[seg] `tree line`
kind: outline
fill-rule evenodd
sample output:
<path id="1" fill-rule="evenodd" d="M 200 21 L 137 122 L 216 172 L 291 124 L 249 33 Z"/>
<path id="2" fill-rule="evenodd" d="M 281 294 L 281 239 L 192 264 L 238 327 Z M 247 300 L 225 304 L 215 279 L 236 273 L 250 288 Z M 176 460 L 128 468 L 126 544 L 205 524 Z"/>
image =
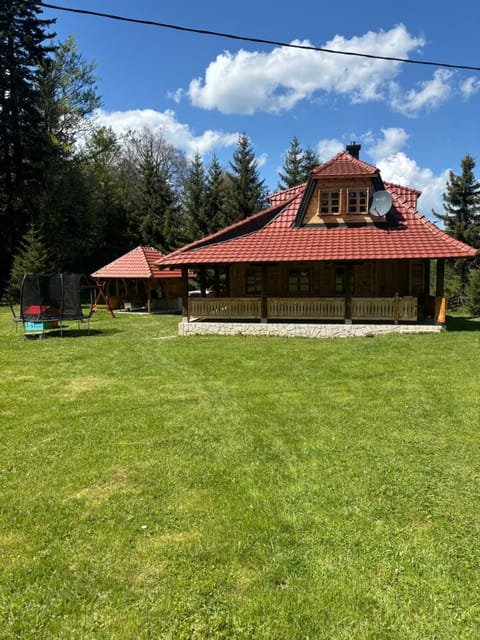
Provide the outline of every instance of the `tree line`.
<path id="1" fill-rule="evenodd" d="M 0 291 L 13 273 L 27 270 L 91 272 L 137 245 L 152 246 L 165 253 L 239 220 L 267 206 L 266 189 L 249 137 L 241 133 L 228 167 L 222 166 L 215 155 L 206 166 L 199 154 L 189 161 L 182 151 L 167 142 L 162 132 L 131 131 L 119 138 L 110 128 L 98 126 L 93 115 L 101 104 L 97 92 L 94 66 L 85 61 L 72 36 L 62 43 L 54 42 L 53 21 L 42 19 L 41 4 L 19 0 L 0 0 L 0 226 Z M 298 140 L 294 138 L 279 188 L 301 182 L 318 160 L 312 150 L 301 151 Z"/>
<path id="2" fill-rule="evenodd" d="M 163 252 L 168 252 L 246 217 L 268 205 L 266 185 L 248 135 L 240 134 L 229 165 L 223 167 L 215 155 L 207 165 L 198 153 L 192 160 L 167 141 L 162 132 L 131 131 L 119 138 L 110 128 L 98 126 L 93 116 L 101 102 L 97 91 L 94 65 L 84 60 L 72 36 L 64 42 L 54 42 L 53 21 L 43 19 L 40 3 L 17 0 L 0 0 L 0 292 L 6 287 L 13 273 L 28 271 L 72 271 L 90 273 L 138 245 L 152 246 Z M 443 223 L 448 234 L 480 248 L 480 186 L 474 175 L 475 161 L 468 154 L 462 162 L 462 173 L 458 176 L 451 172 L 444 196 L 444 212 L 435 214 Z M 279 173 L 278 190 L 302 184 L 319 161 L 317 154 L 309 147 L 302 149 L 298 137 L 293 137 Z M 480 270 L 477 262 L 457 260 L 447 268 L 449 291 L 473 299 L 473 292 L 480 298 Z"/>

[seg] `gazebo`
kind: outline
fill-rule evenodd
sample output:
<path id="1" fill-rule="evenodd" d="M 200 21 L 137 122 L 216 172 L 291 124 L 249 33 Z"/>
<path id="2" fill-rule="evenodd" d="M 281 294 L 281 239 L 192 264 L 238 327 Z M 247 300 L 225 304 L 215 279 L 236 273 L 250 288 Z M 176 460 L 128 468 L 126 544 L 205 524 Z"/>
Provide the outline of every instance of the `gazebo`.
<path id="1" fill-rule="evenodd" d="M 180 270 L 161 270 L 155 263 L 165 256 L 153 247 L 139 246 L 92 273 L 91 277 L 95 280 L 101 296 L 105 299 L 110 309 L 121 309 L 129 311 L 145 310 L 149 313 L 156 311 L 179 311 L 181 307 L 182 286 Z"/>

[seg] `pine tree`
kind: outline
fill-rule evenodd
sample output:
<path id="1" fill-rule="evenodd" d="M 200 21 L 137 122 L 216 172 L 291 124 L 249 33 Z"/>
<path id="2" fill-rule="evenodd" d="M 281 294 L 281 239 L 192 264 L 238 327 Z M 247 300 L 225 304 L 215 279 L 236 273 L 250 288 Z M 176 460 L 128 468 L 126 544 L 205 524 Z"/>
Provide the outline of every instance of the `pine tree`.
<path id="1" fill-rule="evenodd" d="M 20 290 L 18 278 L 26 273 L 47 273 L 51 271 L 52 261 L 46 246 L 44 239 L 34 224 L 31 224 L 20 241 L 17 252 L 13 259 L 8 288 L 8 296 L 13 301 L 18 302 L 18 295 Z"/>
<path id="2" fill-rule="evenodd" d="M 208 168 L 205 201 L 205 208 L 208 224 L 207 234 L 211 234 L 221 229 L 226 225 L 226 204 L 228 200 L 228 192 L 229 184 L 225 172 L 216 156 L 214 155 Z"/>
<path id="3" fill-rule="evenodd" d="M 136 214 L 138 225 L 138 232 L 140 243 L 145 246 L 152 246 L 166 253 L 177 247 L 179 230 L 179 213 L 175 193 L 169 182 L 169 178 L 164 168 L 160 167 L 148 153 L 140 164 L 140 191 L 139 208 Z"/>
<path id="4" fill-rule="evenodd" d="M 51 51 L 50 47 L 44 43 L 53 36 L 47 32 L 53 21 L 40 19 L 41 3 L 18 0 L 0 0 L 0 226 L 2 230 L 0 245 L 0 281 L 7 271 L 16 246 L 26 230 L 28 221 L 35 217 L 38 192 L 38 186 L 42 173 L 42 163 L 48 144 L 42 124 L 36 80 L 38 76 L 40 66 Z"/>
<path id="5" fill-rule="evenodd" d="M 475 161 L 468 153 L 461 162 L 462 174 L 456 175 L 450 170 L 449 179 L 446 186 L 446 191 L 443 195 L 444 205 L 444 214 L 433 212 L 436 217 L 443 221 L 446 232 L 453 237 L 476 247 L 480 247 L 480 184 L 475 178 L 473 171 L 475 167 Z M 453 274 L 458 275 L 460 286 L 459 294 L 463 296 L 468 279 L 468 273 L 472 263 L 464 259 L 459 259 L 453 262 Z"/>
<path id="6" fill-rule="evenodd" d="M 239 136 L 237 146 L 234 152 L 232 161 L 229 163 L 233 173 L 229 173 L 230 181 L 230 196 L 228 214 L 226 222 L 230 224 L 245 218 L 262 209 L 266 206 L 266 190 L 264 181 L 260 179 L 257 161 L 249 139 L 245 133 Z"/>
<path id="7" fill-rule="evenodd" d="M 304 152 L 302 160 L 302 178 L 301 182 L 307 182 L 310 172 L 314 169 L 320 164 L 320 160 L 318 154 L 308 145 Z"/>
<path id="8" fill-rule="evenodd" d="M 289 149 L 286 154 L 283 169 L 283 173 L 279 171 L 279 176 L 280 180 L 278 184 L 278 190 L 284 190 L 296 186 L 304 182 L 303 153 L 298 138 L 294 135 Z"/>
<path id="9" fill-rule="evenodd" d="M 188 168 L 184 192 L 184 199 L 183 206 L 185 218 L 186 236 L 187 241 L 192 241 L 202 237 L 209 233 L 209 228 L 205 205 L 206 195 L 206 177 L 203 162 L 200 155 L 196 154 L 193 159 Z"/>

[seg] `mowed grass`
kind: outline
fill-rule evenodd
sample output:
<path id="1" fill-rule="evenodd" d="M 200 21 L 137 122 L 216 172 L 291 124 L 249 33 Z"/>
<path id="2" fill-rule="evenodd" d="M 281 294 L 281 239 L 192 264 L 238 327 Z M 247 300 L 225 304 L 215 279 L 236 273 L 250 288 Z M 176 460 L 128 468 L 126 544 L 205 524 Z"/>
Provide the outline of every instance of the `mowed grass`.
<path id="1" fill-rule="evenodd" d="M 475 639 L 480 637 L 480 321 L 451 320 L 452 331 L 439 334 L 329 340 L 231 337 L 176 337 L 179 317 L 95 314 L 90 334 L 73 326 L 61 337 L 33 340 L 17 335 L 7 309 L 0 309 L 0 638 L 33 639 L 309 639 Z"/>

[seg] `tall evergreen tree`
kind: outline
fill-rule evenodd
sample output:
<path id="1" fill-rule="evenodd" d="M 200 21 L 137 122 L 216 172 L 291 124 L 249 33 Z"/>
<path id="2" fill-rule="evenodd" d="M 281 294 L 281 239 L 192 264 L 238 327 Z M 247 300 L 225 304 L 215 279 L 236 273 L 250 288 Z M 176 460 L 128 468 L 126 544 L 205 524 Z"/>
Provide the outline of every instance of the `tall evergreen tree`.
<path id="1" fill-rule="evenodd" d="M 302 163 L 302 182 L 306 182 L 309 176 L 310 172 L 320 164 L 320 160 L 318 154 L 308 145 L 303 154 Z"/>
<path id="2" fill-rule="evenodd" d="M 480 184 L 475 178 L 474 172 L 475 164 L 473 157 L 467 154 L 461 162 L 462 173 L 457 175 L 450 171 L 449 178 L 446 187 L 446 191 L 443 195 L 444 205 L 444 213 L 433 212 L 436 217 L 443 221 L 446 232 L 456 239 L 476 247 L 480 247 Z M 472 263 L 463 258 L 453 262 L 453 274 L 459 278 L 460 288 L 459 294 L 463 296 L 468 280 L 468 273 Z"/>
<path id="3" fill-rule="evenodd" d="M 21 0 L 0 0 L 0 225 L 2 229 L 0 245 L 0 279 L 5 280 L 16 245 L 25 232 L 29 221 L 35 217 L 36 212 L 38 183 L 42 174 L 42 165 L 45 152 L 48 145 L 42 125 L 38 98 L 37 79 L 41 65 L 52 49 L 45 43 L 53 36 L 48 31 L 53 21 L 41 19 L 41 4 L 36 2 L 25 2 Z"/>
<path id="4" fill-rule="evenodd" d="M 278 189 L 283 190 L 288 189 L 302 183 L 304 181 L 303 160 L 303 153 L 298 139 L 295 135 L 291 142 L 290 147 L 285 156 L 283 167 L 283 171 L 278 172 L 280 180 L 278 184 Z"/>
<path id="5" fill-rule="evenodd" d="M 247 217 L 260 210 L 266 206 L 266 189 L 264 181 L 260 177 L 258 169 L 258 164 L 248 136 L 242 133 L 239 138 L 232 160 L 229 164 L 232 170 L 230 174 L 230 194 L 227 224 L 235 222 Z"/>
<path id="6" fill-rule="evenodd" d="M 39 204 L 38 225 L 48 243 L 59 270 L 87 271 L 96 266 L 95 233 L 101 224 L 95 218 L 95 213 L 101 214 L 95 199 L 97 181 L 92 174 L 91 168 L 99 166 L 94 157 L 88 155 L 92 150 L 88 141 L 89 137 L 95 137 L 91 116 L 100 103 L 96 90 L 96 79 L 94 73 L 94 65 L 85 61 L 71 35 L 65 42 L 58 44 L 53 55 L 44 61 L 36 80 L 43 128 L 49 144 L 49 153 L 43 162 L 42 191 L 43 195 Z M 84 144 L 77 145 L 80 138 L 87 141 L 87 150 Z"/>
<path id="7" fill-rule="evenodd" d="M 190 164 L 187 173 L 184 194 L 183 208 L 185 217 L 186 237 L 187 241 L 192 241 L 208 234 L 209 228 L 206 210 L 206 178 L 204 165 L 200 155 L 196 154 Z"/>
<path id="8" fill-rule="evenodd" d="M 205 209 L 207 216 L 208 229 L 206 233 L 210 234 L 216 232 L 225 226 L 227 221 L 226 212 L 226 207 L 228 199 L 229 182 L 225 172 L 215 154 L 208 168 L 205 201 Z"/>
<path id="9" fill-rule="evenodd" d="M 179 210 L 176 196 L 165 169 L 157 164 L 151 155 L 147 153 L 144 158 L 139 168 L 140 179 L 138 209 L 136 213 L 138 237 L 141 245 L 154 247 L 163 252 L 168 252 L 174 249 L 178 244 Z"/>
<path id="10" fill-rule="evenodd" d="M 118 164 L 118 160 L 121 154 L 121 147 L 112 129 L 105 127 L 100 127 L 93 132 L 86 145 L 82 166 L 83 173 L 89 188 L 88 211 L 90 222 L 89 242 L 86 257 L 86 266 L 91 265 L 87 272 L 90 272 L 110 262 L 132 248 L 133 241 L 128 234 L 128 215 L 124 190 L 124 185 L 121 179 Z"/>
<path id="11" fill-rule="evenodd" d="M 44 59 L 41 65 L 37 79 L 39 102 L 42 115 L 43 125 L 52 144 L 63 156 L 69 157 L 74 153 L 75 145 L 80 135 L 84 137 L 92 125 L 89 118 L 100 105 L 101 101 L 97 93 L 95 70 L 95 64 L 87 62 L 79 51 L 73 35 L 70 35 L 65 42 L 60 42 L 56 47 L 54 55 Z"/>

